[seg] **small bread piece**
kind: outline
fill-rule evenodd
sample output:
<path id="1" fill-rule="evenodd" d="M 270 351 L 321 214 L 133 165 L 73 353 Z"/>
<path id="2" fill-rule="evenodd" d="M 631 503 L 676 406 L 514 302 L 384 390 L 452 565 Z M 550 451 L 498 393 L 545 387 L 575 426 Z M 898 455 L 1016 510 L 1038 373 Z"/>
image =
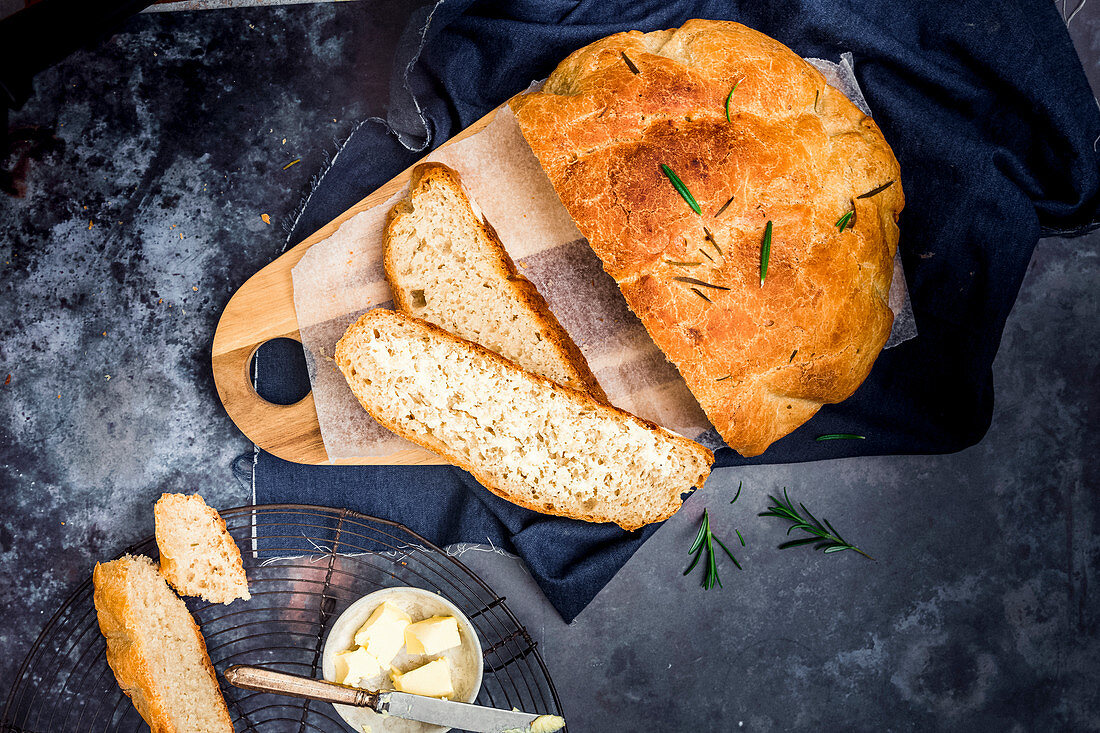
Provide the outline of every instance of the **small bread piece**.
<path id="1" fill-rule="evenodd" d="M 251 599 L 239 549 L 228 532 L 224 521 L 217 511 L 207 505 L 200 495 L 163 494 L 154 507 L 156 541 L 160 551 L 160 571 L 176 591 L 182 595 L 203 597 L 207 601 L 227 604 L 237 599 Z"/>
<path id="2" fill-rule="evenodd" d="M 609 401 L 579 350 L 532 283 L 520 275 L 494 230 L 461 185 L 458 173 L 438 162 L 418 165 L 413 171 L 410 192 L 389 213 L 384 239 L 383 264 L 398 310 L 430 322 L 462 338 L 479 344 L 529 370 L 567 387 L 584 391 L 605 404 Z"/>
<path id="3" fill-rule="evenodd" d="M 595 522 L 614 522 L 628 531 L 670 517 L 682 504 L 681 494 L 705 483 L 714 455 L 701 445 L 616 408 L 599 403 L 584 393 L 561 387 L 545 377 L 532 374 L 487 349 L 461 339 L 429 323 L 400 313 L 377 309 L 368 312 L 349 328 L 335 348 L 335 360 L 361 404 L 380 424 L 471 472 L 490 491 L 516 504 L 541 512 Z"/>
<path id="4" fill-rule="evenodd" d="M 107 642 L 107 660 L 120 686 L 154 733 L 232 733 L 233 726 L 201 633 L 182 600 L 173 593 L 150 558 L 127 555 L 117 560 L 95 566 L 93 577 L 94 601 L 100 628 Z"/>

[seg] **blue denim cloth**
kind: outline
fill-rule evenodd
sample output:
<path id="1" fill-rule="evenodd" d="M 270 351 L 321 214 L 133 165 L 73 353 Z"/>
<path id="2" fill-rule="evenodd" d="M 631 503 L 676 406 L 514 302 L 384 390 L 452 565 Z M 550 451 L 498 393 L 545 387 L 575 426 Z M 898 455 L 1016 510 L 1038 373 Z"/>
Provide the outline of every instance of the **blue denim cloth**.
<path id="1" fill-rule="evenodd" d="M 858 455 L 954 452 L 978 442 L 989 426 L 993 402 L 992 365 L 1004 324 L 1039 236 L 1050 233 L 1077 234 L 1096 226 L 1100 217 L 1100 115 L 1063 24 L 1050 0 L 915 2 L 812 0 L 777 2 L 445 2 L 423 8 L 410 22 L 395 64 L 388 121 L 367 121 L 356 132 L 321 181 L 298 222 L 291 241 L 299 241 L 535 79 L 544 78 L 561 58 L 584 44 L 617 31 L 669 29 L 692 17 L 734 19 L 779 39 L 801 55 L 835 59 L 844 51 L 854 52 L 856 74 L 878 122 L 900 162 L 907 202 L 900 223 L 900 245 L 919 336 L 881 354 L 869 378 L 851 399 L 824 408 L 811 421 L 752 460 L 722 449 L 716 466 L 807 461 Z M 487 541 L 521 555 L 549 599 L 567 621 L 576 616 L 654 530 L 626 533 L 615 527 L 542 516 L 500 501 L 459 470 L 442 467 L 305 467 L 260 454 L 255 470 L 257 500 L 314 503 L 346 507 L 401 522 L 437 543 Z M 261 362 L 260 379 L 278 387 L 280 365 Z M 857 433 L 867 440 L 814 442 L 823 433 Z"/>

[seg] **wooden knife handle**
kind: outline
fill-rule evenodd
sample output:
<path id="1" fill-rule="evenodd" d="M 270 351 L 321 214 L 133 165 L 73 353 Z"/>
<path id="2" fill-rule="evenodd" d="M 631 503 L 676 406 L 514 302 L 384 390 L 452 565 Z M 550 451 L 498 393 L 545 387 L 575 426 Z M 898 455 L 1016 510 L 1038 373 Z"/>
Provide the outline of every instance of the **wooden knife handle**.
<path id="1" fill-rule="evenodd" d="M 302 676 L 284 673 L 257 667 L 235 665 L 226 669 L 224 676 L 232 685 L 246 689 L 359 707 L 377 708 L 379 700 L 379 692 L 356 688 Z"/>

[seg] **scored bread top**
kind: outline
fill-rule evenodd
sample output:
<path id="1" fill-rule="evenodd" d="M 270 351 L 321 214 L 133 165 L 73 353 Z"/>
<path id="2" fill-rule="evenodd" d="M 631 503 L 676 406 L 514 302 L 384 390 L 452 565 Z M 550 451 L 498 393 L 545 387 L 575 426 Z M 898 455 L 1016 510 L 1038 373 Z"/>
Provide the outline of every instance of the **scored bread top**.
<path id="1" fill-rule="evenodd" d="M 682 503 L 681 494 L 704 485 L 714 455 L 693 441 L 527 371 L 483 347 L 461 339 L 429 323 L 404 314 L 378 309 L 368 312 L 349 328 L 335 349 L 334 358 L 359 402 L 380 424 L 469 471 L 490 491 L 512 502 L 540 512 L 596 522 L 614 522 L 628 531 L 671 516 Z"/>
<path id="2" fill-rule="evenodd" d="M 106 640 L 108 662 L 120 686 L 154 733 L 232 733 L 233 726 L 201 633 L 183 601 L 171 591 L 150 557 L 127 555 L 112 562 L 96 564 L 93 575 L 93 599 L 100 629 Z"/>
<path id="3" fill-rule="evenodd" d="M 745 456 L 756 455 L 814 415 L 821 405 L 846 399 L 866 377 L 890 332 L 892 320 L 888 299 L 898 232 L 896 221 L 904 202 L 898 163 L 875 123 L 821 77 L 817 70 L 779 42 L 741 24 L 692 19 L 676 30 L 619 33 L 586 46 L 562 61 L 540 91 L 519 96 L 511 103 L 521 129 L 568 211 L 657 344 L 676 367 L 727 444 Z M 679 177 L 702 212 L 696 214 L 662 167 Z M 772 224 L 768 270 L 762 283 L 762 250 L 768 221 Z"/>
<path id="4" fill-rule="evenodd" d="M 217 511 L 207 505 L 200 495 L 166 494 L 162 495 L 154 507 L 155 535 L 160 554 L 160 571 L 171 585 L 182 595 L 201 597 L 208 601 L 227 604 L 238 598 L 248 600 L 250 596 L 240 551 L 227 529 L 225 522 Z"/>
<path id="5" fill-rule="evenodd" d="M 604 403 L 608 400 L 578 348 L 530 281 L 520 275 L 498 236 L 462 186 L 458 173 L 443 164 L 429 163 L 414 167 L 409 194 L 394 206 L 389 215 L 384 236 L 383 262 L 398 310 L 426 320 L 465 339 L 470 340 L 560 384 L 587 392 Z"/>

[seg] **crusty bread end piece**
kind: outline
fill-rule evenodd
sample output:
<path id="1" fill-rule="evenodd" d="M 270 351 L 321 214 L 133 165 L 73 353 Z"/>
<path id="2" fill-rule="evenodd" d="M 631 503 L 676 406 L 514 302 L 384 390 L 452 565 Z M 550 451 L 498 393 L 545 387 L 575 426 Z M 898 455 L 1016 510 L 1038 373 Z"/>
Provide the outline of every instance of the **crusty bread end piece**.
<path id="1" fill-rule="evenodd" d="M 100 628 L 107 642 L 107 660 L 120 686 L 154 733 L 232 733 L 233 726 L 201 633 L 183 601 L 172 592 L 150 558 L 127 555 L 117 560 L 95 566 L 93 577 L 95 606 Z"/>
<path id="2" fill-rule="evenodd" d="M 682 503 L 681 494 L 705 484 L 714 455 L 703 446 L 616 408 L 599 403 L 586 394 L 559 386 L 547 378 L 524 371 L 495 353 L 406 314 L 377 309 L 368 312 L 349 328 L 335 348 L 335 360 L 361 404 L 380 424 L 471 472 L 490 491 L 516 504 L 541 512 L 595 522 L 614 522 L 628 531 L 670 517 Z"/>
<path id="3" fill-rule="evenodd" d="M 154 508 L 156 540 L 160 551 L 160 570 L 166 579 L 181 595 L 201 597 L 207 601 L 227 604 L 237 599 L 251 599 L 239 549 L 227 530 L 225 523 L 217 511 L 207 505 L 200 495 L 166 494 L 157 501 Z"/>
<path id="4" fill-rule="evenodd" d="M 393 207 L 388 217 L 384 239 L 383 262 L 397 310 L 428 321 L 452 333 L 490 349 L 527 370 L 542 375 L 562 385 L 587 392 L 602 403 L 608 401 L 582 354 L 532 283 L 519 273 L 496 233 L 464 189 L 456 171 L 439 163 L 426 163 L 413 169 L 410 193 Z"/>

